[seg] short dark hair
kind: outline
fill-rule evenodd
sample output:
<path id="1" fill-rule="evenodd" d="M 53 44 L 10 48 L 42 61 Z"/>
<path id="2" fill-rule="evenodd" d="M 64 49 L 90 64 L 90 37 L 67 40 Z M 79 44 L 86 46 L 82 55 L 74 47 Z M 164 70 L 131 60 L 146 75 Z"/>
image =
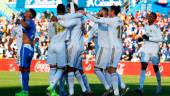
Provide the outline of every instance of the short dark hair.
<path id="1" fill-rule="evenodd" d="M 62 4 L 58 4 L 57 9 L 57 13 L 65 13 L 65 6 Z"/>
<path id="2" fill-rule="evenodd" d="M 157 17 L 156 13 L 152 12 L 151 13 L 150 15 L 152 15 L 154 19 L 154 20 L 158 18 Z"/>
<path id="3" fill-rule="evenodd" d="M 101 7 L 103 8 L 100 8 L 106 12 L 108 12 L 109 11 L 107 7 Z"/>
<path id="4" fill-rule="evenodd" d="M 116 16 L 117 15 L 121 12 L 121 7 L 119 6 L 114 6 L 114 5 L 110 7 L 110 10 L 114 10 Z"/>
<path id="5" fill-rule="evenodd" d="M 78 5 L 74 3 L 74 7 L 77 12 L 78 9 Z M 68 5 L 67 3 L 67 8 L 70 8 L 71 7 L 70 2 Z"/>
<path id="6" fill-rule="evenodd" d="M 36 11 L 35 10 L 31 8 L 31 9 L 28 10 L 31 12 L 32 16 L 31 18 L 35 18 L 36 16 Z"/>

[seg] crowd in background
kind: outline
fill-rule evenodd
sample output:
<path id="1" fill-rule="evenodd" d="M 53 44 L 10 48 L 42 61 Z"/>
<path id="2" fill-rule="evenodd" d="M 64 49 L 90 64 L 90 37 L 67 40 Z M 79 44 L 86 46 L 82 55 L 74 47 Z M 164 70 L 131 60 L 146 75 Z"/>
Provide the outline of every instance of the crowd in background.
<path id="1" fill-rule="evenodd" d="M 140 60 L 140 55 L 138 51 L 144 42 L 139 42 L 132 37 L 134 37 L 139 34 L 143 34 L 144 32 L 144 25 L 145 19 L 147 12 L 143 11 L 142 13 L 138 11 L 134 16 L 132 15 L 128 15 L 122 14 L 120 15 L 122 19 L 124 22 L 124 28 L 122 37 L 123 43 L 123 48 L 122 61 L 131 61 L 136 62 Z M 52 12 L 47 11 L 43 13 L 38 13 L 36 19 L 35 19 L 37 34 L 36 32 L 36 37 L 38 37 L 40 41 L 35 44 L 35 50 L 34 59 L 46 60 L 48 47 L 50 41 L 48 37 L 48 29 L 47 27 L 51 17 L 54 16 Z M 8 21 L 5 17 L 0 17 L 0 58 L 16 58 L 17 48 L 15 42 L 11 45 L 13 49 L 13 51 L 12 52 L 8 51 L 8 42 L 11 34 L 10 34 L 12 29 L 14 25 L 14 19 L 17 17 L 14 15 L 12 20 Z M 168 61 L 170 61 L 170 15 L 169 17 L 162 14 L 157 13 L 157 23 L 156 21 L 157 26 L 161 29 L 163 37 L 163 41 L 160 45 L 160 50 L 159 54 L 160 56 L 161 62 Z M 84 45 L 84 51 L 82 55 L 85 60 L 94 60 L 95 58 L 95 54 L 94 47 L 95 45 L 93 40 L 88 44 Z M 93 22 L 92 22 L 86 18 L 85 28 L 84 33 L 84 37 L 85 43 L 87 39 L 89 34 L 89 29 L 90 31 L 92 24 L 93 26 Z"/>

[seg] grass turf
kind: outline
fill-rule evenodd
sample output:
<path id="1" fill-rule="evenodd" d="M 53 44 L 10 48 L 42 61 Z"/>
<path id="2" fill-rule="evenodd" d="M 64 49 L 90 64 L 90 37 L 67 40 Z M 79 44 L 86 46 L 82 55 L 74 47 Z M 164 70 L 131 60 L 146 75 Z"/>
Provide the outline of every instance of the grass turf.
<path id="1" fill-rule="evenodd" d="M 14 96 L 14 93 L 20 91 L 19 75 L 19 73 L 17 72 L 0 72 L 0 96 Z M 30 84 L 29 82 L 30 88 L 30 96 L 46 96 L 46 89 L 48 85 L 48 73 L 31 73 L 30 76 Z M 105 91 L 104 88 L 104 87 L 100 82 L 95 75 L 88 75 L 88 79 L 90 83 L 90 84 L 95 96 L 101 96 L 101 94 Z M 139 77 L 137 76 L 123 76 L 123 79 L 128 86 L 130 87 L 130 91 L 125 95 L 128 96 L 139 96 L 132 91 L 136 88 L 138 88 L 138 82 Z M 154 77 L 147 77 L 145 81 L 144 92 L 144 96 L 154 96 L 155 89 L 156 87 L 156 78 Z M 170 77 L 163 77 L 162 79 L 163 91 L 161 95 L 159 96 L 170 96 Z M 81 96 L 81 89 L 79 85 L 75 79 L 75 96 Z"/>

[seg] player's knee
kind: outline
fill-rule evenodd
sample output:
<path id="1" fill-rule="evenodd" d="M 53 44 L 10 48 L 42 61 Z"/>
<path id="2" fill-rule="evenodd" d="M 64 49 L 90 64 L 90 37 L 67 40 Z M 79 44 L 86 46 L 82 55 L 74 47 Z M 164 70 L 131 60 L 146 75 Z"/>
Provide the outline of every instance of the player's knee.
<path id="1" fill-rule="evenodd" d="M 148 63 L 146 62 L 142 62 L 141 65 L 141 70 L 146 70 L 146 69 L 148 65 Z"/>
<path id="2" fill-rule="evenodd" d="M 116 73 L 117 68 L 112 67 L 108 67 L 106 70 L 109 74 Z"/>
<path id="3" fill-rule="evenodd" d="M 20 67 L 19 66 L 19 70 L 21 73 L 26 72 L 30 72 L 30 68 Z"/>
<path id="4" fill-rule="evenodd" d="M 50 65 L 50 69 L 57 69 L 57 65 Z"/>
<path id="5" fill-rule="evenodd" d="M 67 73 L 71 72 L 75 72 L 76 70 L 76 68 L 68 66 L 67 65 L 66 71 Z"/>
<path id="6" fill-rule="evenodd" d="M 94 67 L 94 71 L 96 72 L 97 71 L 103 71 L 103 69 L 102 68 Z"/>
<path id="7" fill-rule="evenodd" d="M 154 71 L 155 73 L 159 71 L 159 66 L 157 65 L 153 65 L 154 69 Z"/>

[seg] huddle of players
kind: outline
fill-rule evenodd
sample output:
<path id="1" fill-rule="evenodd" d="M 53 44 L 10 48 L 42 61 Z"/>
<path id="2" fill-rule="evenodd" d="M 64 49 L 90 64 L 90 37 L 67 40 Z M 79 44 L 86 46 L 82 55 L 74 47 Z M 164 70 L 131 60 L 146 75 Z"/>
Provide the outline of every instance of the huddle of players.
<path id="1" fill-rule="evenodd" d="M 69 11 L 66 15 L 65 6 L 61 4 L 58 5 L 57 10 L 58 16 L 52 18 L 48 26 L 48 33 L 51 40 L 50 41 L 49 50 L 48 48 L 47 64 L 50 64 L 50 71 L 49 80 L 50 85 L 47 89 L 50 96 L 57 96 L 55 89 L 59 81 L 60 83 L 60 95 L 63 96 L 68 95 L 65 92 L 63 82 L 66 79 L 68 86 L 69 92 L 69 96 L 74 96 L 74 76 L 76 77 L 82 88 L 83 96 L 91 96 L 93 95 L 88 82 L 86 75 L 83 73 L 81 61 L 82 61 L 81 54 L 83 50 L 84 40 L 83 42 L 82 19 L 84 15 L 85 15 L 92 20 L 95 24 L 90 31 L 90 35 L 87 42 L 90 42 L 92 37 L 95 36 L 95 50 L 96 54 L 95 65 L 95 72 L 100 81 L 103 83 L 106 90 L 102 96 L 106 96 L 114 94 L 116 96 L 124 95 L 128 88 L 122 80 L 120 75 L 116 72 L 117 66 L 120 61 L 122 50 L 122 42 L 121 38 L 123 30 L 123 21 L 117 16 L 120 12 L 120 6 L 111 6 L 110 9 L 103 7 L 97 15 L 93 16 L 81 10 L 79 12 L 77 6 L 72 3 L 67 6 Z M 141 62 L 142 68 L 141 66 L 140 85 L 140 89 L 134 90 L 142 96 L 143 88 L 145 77 L 146 70 L 149 60 L 154 64 L 154 70 L 156 74 L 158 84 L 156 92 L 157 94 L 161 92 L 161 77 L 158 66 L 159 62 L 159 58 L 158 54 L 159 48 L 159 44 L 162 40 L 161 32 L 159 28 L 154 25 L 156 18 L 156 13 L 152 13 L 147 16 L 148 22 L 145 27 L 145 31 L 144 35 L 137 36 L 134 38 L 139 40 L 138 41 L 144 40 L 144 46 L 138 51 L 142 53 Z M 34 18 L 36 14 L 34 10 L 30 9 L 25 14 L 26 20 L 21 20 L 21 24 L 23 33 L 22 39 L 22 45 L 19 52 L 20 62 L 20 66 L 22 85 L 22 91 L 14 95 L 16 96 L 29 96 L 28 92 L 29 70 L 30 66 L 33 55 L 33 49 L 35 33 L 35 25 L 32 19 Z M 9 45 L 9 49 L 11 49 L 10 46 L 11 42 Z"/>
<path id="2" fill-rule="evenodd" d="M 69 92 L 69 96 L 74 96 L 74 74 L 81 86 L 83 92 L 83 96 L 93 96 L 92 92 L 88 83 L 86 75 L 83 73 L 81 61 L 82 61 L 81 54 L 83 50 L 83 40 L 82 21 L 83 15 L 87 16 L 90 19 L 95 23 L 90 31 L 90 35 L 86 43 L 90 42 L 93 36 L 95 36 L 95 46 L 96 44 L 95 50 L 96 54 L 95 65 L 94 71 L 101 82 L 103 83 L 106 90 L 102 96 L 107 96 L 111 95 L 120 96 L 124 95 L 129 89 L 122 80 L 120 75 L 116 71 L 118 64 L 120 60 L 123 48 L 122 46 L 122 42 L 123 22 L 118 16 L 121 10 L 120 6 L 111 6 L 109 9 L 104 7 L 98 12 L 96 16 L 93 16 L 81 10 L 76 10 L 78 9 L 77 5 L 73 4 L 67 6 L 70 13 L 65 14 L 65 8 L 63 4 L 59 4 L 57 8 L 58 15 L 57 17 L 57 21 L 51 22 L 51 26 L 49 26 L 49 34 L 51 34 L 51 42 L 49 47 L 47 63 L 50 64 L 50 85 L 47 89 L 51 96 L 55 96 L 57 95 L 55 91 L 56 85 L 60 79 L 60 95 L 66 95 L 61 93 L 65 92 L 62 86 L 64 85 L 62 81 L 65 77 L 67 80 Z M 159 44 L 162 40 L 161 32 L 159 28 L 154 25 L 154 21 L 156 20 L 156 13 L 152 13 L 148 15 L 148 25 L 145 26 L 145 31 L 144 35 L 138 36 L 134 39 L 138 39 L 138 41 L 144 40 L 144 46 L 139 50 L 142 54 L 141 61 L 142 66 L 141 70 L 140 81 L 140 88 L 135 91 L 141 95 L 143 92 L 143 88 L 145 76 L 146 69 L 149 61 L 151 60 L 154 65 L 154 70 L 156 74 L 158 85 L 156 92 L 157 94 L 161 92 L 161 79 L 159 70 L 158 66 L 159 62 L 158 50 L 159 52 Z"/>
<path id="3" fill-rule="evenodd" d="M 82 88 L 83 96 L 91 96 L 93 95 L 87 80 L 87 78 L 82 69 L 82 59 L 81 55 L 83 50 L 83 41 L 82 20 L 84 14 L 93 21 L 95 22 L 95 26 L 90 31 L 92 38 L 95 34 L 97 37 L 96 43 L 97 47 L 96 49 L 95 47 L 96 53 L 95 72 L 100 81 L 103 83 L 106 90 L 102 96 L 107 96 L 113 94 L 116 96 L 119 96 L 119 86 L 122 90 L 121 95 L 128 90 L 127 86 L 125 85 L 120 76 L 116 71 L 118 63 L 120 62 L 121 55 L 123 47 L 122 46 L 121 37 L 122 33 L 123 21 L 117 16 L 120 12 L 120 6 L 111 6 L 110 9 L 105 8 L 101 8 L 100 12 L 98 13 L 98 17 L 93 16 L 81 10 L 77 10 L 78 6 L 72 3 L 67 6 L 70 13 L 65 14 L 65 9 L 64 5 L 60 4 L 58 5 L 57 10 L 58 16 L 56 17 L 57 21 L 54 19 L 50 22 L 48 32 L 49 30 L 49 36 L 51 40 L 48 51 L 47 64 L 50 64 L 50 85 L 47 89 L 51 96 L 57 96 L 55 89 L 58 82 L 60 81 L 60 91 L 62 91 L 60 95 L 65 95 L 63 90 L 63 78 L 67 79 L 69 94 L 69 96 L 74 96 L 74 74 Z M 74 11 L 75 8 L 75 13 Z"/>

